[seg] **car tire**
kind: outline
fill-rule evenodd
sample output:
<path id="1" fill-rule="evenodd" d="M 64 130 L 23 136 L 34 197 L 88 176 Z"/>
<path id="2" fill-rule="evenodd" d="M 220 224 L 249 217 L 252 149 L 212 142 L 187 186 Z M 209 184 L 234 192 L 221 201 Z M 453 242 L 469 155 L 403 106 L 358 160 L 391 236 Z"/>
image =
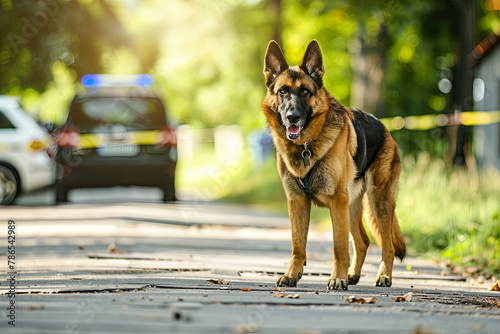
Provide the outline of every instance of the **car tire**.
<path id="1" fill-rule="evenodd" d="M 0 166 L 0 205 L 8 205 L 12 203 L 15 199 L 19 192 L 19 185 L 20 187 L 19 181 L 13 171 L 8 168 L 4 166 Z"/>
<path id="2" fill-rule="evenodd" d="M 56 183 L 55 188 L 55 200 L 56 204 L 61 203 L 67 203 L 68 201 L 68 190 L 63 187 L 60 183 Z"/>
<path id="3" fill-rule="evenodd" d="M 165 202 L 169 202 L 176 201 L 175 191 L 163 189 L 164 194 L 163 201 Z"/>
<path id="4" fill-rule="evenodd" d="M 174 181 L 172 178 L 171 182 L 162 188 L 164 194 L 163 199 L 164 202 L 167 202 L 176 201 L 175 190 Z"/>

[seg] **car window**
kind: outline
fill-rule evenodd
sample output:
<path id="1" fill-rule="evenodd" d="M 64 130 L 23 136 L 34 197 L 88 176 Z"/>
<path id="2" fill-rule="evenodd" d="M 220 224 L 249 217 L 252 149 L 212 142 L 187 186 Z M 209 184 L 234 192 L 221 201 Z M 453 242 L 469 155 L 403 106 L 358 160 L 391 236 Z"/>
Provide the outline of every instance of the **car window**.
<path id="1" fill-rule="evenodd" d="M 113 125 L 123 125 L 129 130 L 154 130 L 166 125 L 166 115 L 163 107 L 160 101 L 154 98 L 109 97 L 94 97 L 94 98 L 75 100 L 72 106 L 69 114 L 67 123 L 73 125 L 80 133 L 93 132 L 109 132 Z"/>
<path id="2" fill-rule="evenodd" d="M 15 129 L 15 127 L 7 117 L 6 117 L 2 111 L 0 111 L 0 129 Z"/>

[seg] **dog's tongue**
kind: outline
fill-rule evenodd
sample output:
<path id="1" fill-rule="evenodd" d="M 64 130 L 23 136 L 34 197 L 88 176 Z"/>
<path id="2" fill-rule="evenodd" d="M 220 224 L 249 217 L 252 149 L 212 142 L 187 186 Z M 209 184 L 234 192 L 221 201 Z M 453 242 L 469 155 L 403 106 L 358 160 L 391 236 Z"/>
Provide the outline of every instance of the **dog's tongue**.
<path id="1" fill-rule="evenodd" d="M 297 126 L 293 125 L 294 126 L 289 126 L 287 129 L 288 133 L 293 134 L 297 134 L 299 132 L 300 128 L 301 127 Z"/>

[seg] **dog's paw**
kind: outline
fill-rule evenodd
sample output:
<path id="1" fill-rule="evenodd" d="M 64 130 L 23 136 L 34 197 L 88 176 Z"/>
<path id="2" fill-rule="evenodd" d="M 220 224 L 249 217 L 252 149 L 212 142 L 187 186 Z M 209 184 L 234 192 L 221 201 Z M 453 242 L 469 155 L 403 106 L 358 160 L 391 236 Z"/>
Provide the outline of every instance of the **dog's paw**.
<path id="1" fill-rule="evenodd" d="M 348 288 L 348 286 L 345 279 L 335 278 L 330 278 L 329 282 L 328 280 L 327 289 L 330 290 L 347 290 Z"/>
<path id="2" fill-rule="evenodd" d="M 281 276 L 276 283 L 276 286 L 279 287 L 296 287 L 297 285 L 297 279 L 293 277 Z"/>
<path id="3" fill-rule="evenodd" d="M 360 278 L 360 276 L 356 275 L 349 275 L 348 278 L 348 284 L 351 285 L 355 285 L 359 282 Z"/>
<path id="4" fill-rule="evenodd" d="M 385 275 L 380 275 L 382 276 L 379 276 L 375 283 L 375 286 L 380 287 L 391 287 L 392 283 L 392 281 L 390 277 Z"/>

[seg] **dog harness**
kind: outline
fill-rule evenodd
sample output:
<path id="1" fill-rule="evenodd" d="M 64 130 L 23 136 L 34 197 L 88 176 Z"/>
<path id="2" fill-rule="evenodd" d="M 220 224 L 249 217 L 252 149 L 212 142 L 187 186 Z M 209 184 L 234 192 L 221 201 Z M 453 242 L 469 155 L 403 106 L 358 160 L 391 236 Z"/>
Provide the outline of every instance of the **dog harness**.
<path id="1" fill-rule="evenodd" d="M 314 173 L 317 168 L 318 164 L 318 162 L 316 162 L 312 168 L 309 171 L 304 178 L 300 178 L 299 181 L 299 183 L 303 189 L 306 194 L 311 194 L 311 186 L 312 184 L 311 179 Z"/>

